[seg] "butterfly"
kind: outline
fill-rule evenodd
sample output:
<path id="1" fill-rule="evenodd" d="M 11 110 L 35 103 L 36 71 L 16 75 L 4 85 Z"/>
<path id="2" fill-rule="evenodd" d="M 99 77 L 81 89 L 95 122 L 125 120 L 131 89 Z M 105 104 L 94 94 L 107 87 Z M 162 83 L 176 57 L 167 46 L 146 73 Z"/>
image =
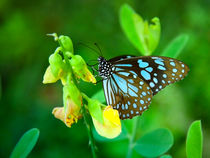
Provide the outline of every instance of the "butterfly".
<path id="1" fill-rule="evenodd" d="M 172 58 L 160 56 L 143 56 L 137 57 L 124 55 L 126 56 L 120 56 L 107 60 L 103 57 L 100 56 L 98 59 L 98 68 L 99 76 L 102 77 L 103 83 L 103 87 L 107 105 L 111 105 L 115 109 L 117 109 L 119 113 L 120 119 L 130 119 L 138 115 L 140 115 L 148 108 L 151 103 L 152 97 L 165 87 L 170 84 L 183 79 L 187 74 L 189 70 L 188 66 L 182 62 L 178 60 Z"/>

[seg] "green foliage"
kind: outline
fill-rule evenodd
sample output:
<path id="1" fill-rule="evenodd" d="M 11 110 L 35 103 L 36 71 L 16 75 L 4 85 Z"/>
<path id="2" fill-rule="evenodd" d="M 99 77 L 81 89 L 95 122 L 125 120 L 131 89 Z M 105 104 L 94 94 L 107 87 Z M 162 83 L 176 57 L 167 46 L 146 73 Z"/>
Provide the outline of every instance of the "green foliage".
<path id="1" fill-rule="evenodd" d="M 201 121 L 194 121 L 191 125 L 188 131 L 186 143 L 186 148 L 187 158 L 202 158 L 203 139 L 203 137 L 201 125 Z"/>
<path id="2" fill-rule="evenodd" d="M 125 4 L 121 7 L 120 14 L 120 20 L 121 26 L 124 32 L 132 44 L 144 55 L 152 55 L 150 54 L 154 51 L 158 44 L 160 36 L 160 23 L 158 18 L 156 17 L 151 20 L 152 22 L 152 24 L 148 24 L 148 22 L 143 20 L 140 15 L 136 14 L 135 12 L 129 5 Z"/>
<path id="3" fill-rule="evenodd" d="M 38 139 L 39 135 L 39 130 L 36 128 L 32 128 L 34 129 L 31 129 L 24 133 L 24 134 L 20 139 L 16 145 L 12 153 L 11 154 L 10 158 L 26 158 L 31 151 L 34 147 Z"/>
<path id="4" fill-rule="evenodd" d="M 148 133 L 143 136 L 138 140 L 137 140 L 136 144 L 134 148 L 140 155 L 147 157 L 156 157 L 161 155 L 167 151 L 172 147 L 173 143 L 173 136 L 171 132 L 167 129 L 158 129 L 153 131 L 149 133 Z"/>
<path id="5" fill-rule="evenodd" d="M 172 158 L 172 156 L 170 155 L 164 155 L 159 158 Z"/>
<path id="6" fill-rule="evenodd" d="M 92 97 L 93 99 L 97 99 L 98 100 L 102 103 L 105 103 L 105 100 L 104 91 L 105 90 L 101 89 L 95 93 Z"/>
<path id="7" fill-rule="evenodd" d="M 169 44 L 165 49 L 161 55 L 164 56 L 175 58 L 178 56 L 185 46 L 188 40 L 188 35 L 184 34 L 182 34 L 178 36 L 169 43 Z"/>

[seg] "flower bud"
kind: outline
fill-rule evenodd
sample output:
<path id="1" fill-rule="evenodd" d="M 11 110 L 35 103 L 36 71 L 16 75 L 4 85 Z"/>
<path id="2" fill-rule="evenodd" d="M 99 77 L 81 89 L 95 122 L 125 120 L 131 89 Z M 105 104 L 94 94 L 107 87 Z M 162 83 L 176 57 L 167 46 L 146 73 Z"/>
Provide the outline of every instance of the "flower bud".
<path id="1" fill-rule="evenodd" d="M 55 53 L 53 54 L 49 57 L 49 60 L 51 71 L 54 77 L 57 78 L 58 77 L 60 72 L 61 72 L 64 65 L 62 58 L 59 54 L 56 53 L 55 55 Z"/>
<path id="2" fill-rule="evenodd" d="M 98 122 L 103 123 L 103 116 L 101 106 L 103 106 L 103 104 L 102 104 L 97 100 L 88 98 L 90 99 L 86 100 L 88 101 L 88 109 L 90 113 L 90 114 L 92 117 L 93 118 L 98 121 Z"/>
<path id="3" fill-rule="evenodd" d="M 59 75 L 56 77 L 55 78 L 53 74 L 52 74 L 50 66 L 49 65 L 45 72 L 43 79 L 43 84 L 52 83 L 57 82 L 55 81 L 59 80 L 59 76 L 61 75 Z"/>
<path id="4" fill-rule="evenodd" d="M 92 117 L 94 126 L 95 126 L 97 132 L 102 136 L 110 139 L 113 138 L 117 137 L 121 132 L 121 124 L 118 111 L 113 109 L 112 106 L 107 106 L 103 111 L 103 117 L 104 123 L 101 123 Z"/>
<path id="5" fill-rule="evenodd" d="M 74 73 L 77 78 L 80 78 L 85 81 L 88 82 L 96 83 L 96 79 L 95 78 L 92 74 L 87 67 L 87 66 L 83 58 L 79 55 L 75 55 L 71 58 L 70 63 L 71 65 Z"/>
<path id="6" fill-rule="evenodd" d="M 62 47 L 63 51 L 68 51 L 72 53 L 73 55 L 73 46 L 72 41 L 68 36 L 64 36 L 62 35 L 60 36 L 59 36 L 58 40 L 61 47 Z"/>

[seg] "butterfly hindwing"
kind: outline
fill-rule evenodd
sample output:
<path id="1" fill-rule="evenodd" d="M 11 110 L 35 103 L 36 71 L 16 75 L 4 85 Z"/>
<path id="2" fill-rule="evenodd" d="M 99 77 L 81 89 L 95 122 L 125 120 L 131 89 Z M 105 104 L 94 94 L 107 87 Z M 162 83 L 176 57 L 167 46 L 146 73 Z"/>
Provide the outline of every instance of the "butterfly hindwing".
<path id="1" fill-rule="evenodd" d="M 120 118 L 123 119 L 131 118 L 137 115 L 140 115 L 147 109 L 151 102 L 152 98 L 152 92 L 149 86 L 143 80 L 138 77 L 137 77 L 135 73 L 130 73 L 125 70 L 122 73 L 121 69 L 120 71 L 116 71 L 116 73 L 111 76 L 109 80 L 103 80 L 104 90 L 107 102 L 108 105 L 112 105 L 115 110 L 116 108 L 119 112 Z"/>

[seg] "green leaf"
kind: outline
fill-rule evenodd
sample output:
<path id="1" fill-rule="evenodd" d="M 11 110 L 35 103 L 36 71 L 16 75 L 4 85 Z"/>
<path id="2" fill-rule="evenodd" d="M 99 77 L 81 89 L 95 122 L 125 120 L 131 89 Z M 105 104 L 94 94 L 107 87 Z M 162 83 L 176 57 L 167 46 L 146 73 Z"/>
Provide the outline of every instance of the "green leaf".
<path id="1" fill-rule="evenodd" d="M 123 30 L 125 34 L 132 44 L 142 53 L 146 52 L 145 51 L 145 49 L 141 43 L 141 42 L 137 34 L 133 17 L 135 14 L 135 12 L 129 5 L 125 4 L 121 7 L 120 12 L 120 23 Z"/>
<path id="2" fill-rule="evenodd" d="M 164 155 L 159 158 L 172 158 L 172 156 L 170 155 Z"/>
<path id="3" fill-rule="evenodd" d="M 171 148 L 173 144 L 173 136 L 171 132 L 167 129 L 165 129 L 161 128 L 163 129 L 158 129 L 146 134 L 143 136 L 138 140 L 137 141 L 135 147 L 134 145 L 134 149 L 136 150 L 136 152 L 143 156 L 148 157 L 155 157 L 159 156 L 163 154 Z"/>
<path id="4" fill-rule="evenodd" d="M 152 24 L 150 24 L 146 21 L 143 20 L 141 16 L 135 13 L 135 12 L 129 5 L 125 4 L 121 7 L 120 14 L 120 23 L 123 30 L 125 34 L 132 44 L 144 55 L 152 55 L 150 54 L 154 51 L 158 44 L 160 36 L 160 23 L 158 18 L 156 17 L 151 20 L 152 22 Z"/>
<path id="5" fill-rule="evenodd" d="M 184 34 L 182 34 L 178 36 L 169 43 L 169 44 L 165 49 L 161 55 L 164 56 L 175 58 L 178 56 L 185 46 L 189 38 L 188 35 Z"/>
<path id="6" fill-rule="evenodd" d="M 191 125 L 188 131 L 186 143 L 186 150 L 187 158 L 202 158 L 202 154 L 203 140 L 202 130 L 201 126 L 201 122 L 200 120 L 198 121 L 194 121 Z"/>
<path id="7" fill-rule="evenodd" d="M 94 94 L 91 98 L 93 99 L 97 99 L 98 100 L 102 103 L 103 103 L 107 102 L 105 100 L 104 93 L 103 89 L 100 89 L 99 91 Z"/>
<path id="8" fill-rule="evenodd" d="M 39 130 L 36 128 L 32 128 L 34 129 L 31 129 L 24 133 L 24 134 L 16 145 L 10 157 L 13 158 L 24 158 L 28 156 L 28 155 L 31 151 L 35 145 L 38 139 L 39 135 Z"/>

